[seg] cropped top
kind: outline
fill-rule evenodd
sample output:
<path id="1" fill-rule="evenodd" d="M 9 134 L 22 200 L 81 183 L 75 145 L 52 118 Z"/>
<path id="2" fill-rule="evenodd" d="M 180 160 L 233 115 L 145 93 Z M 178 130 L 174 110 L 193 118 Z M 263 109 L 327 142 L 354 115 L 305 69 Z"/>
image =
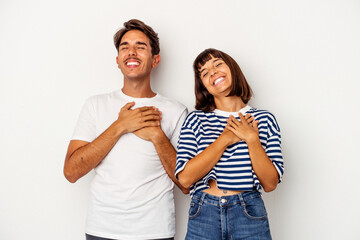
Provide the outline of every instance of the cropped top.
<path id="1" fill-rule="evenodd" d="M 227 147 L 223 154 L 217 163 L 206 175 L 191 186 L 190 191 L 191 197 L 196 192 L 209 188 L 208 181 L 211 179 L 215 180 L 219 189 L 237 191 L 244 191 L 261 190 L 262 188 L 258 179 L 252 168 L 248 147 L 245 141 L 241 141 Z M 176 163 L 175 176 L 178 177 L 178 175 L 185 167 L 189 160 L 193 158 L 204 150 L 220 136 L 227 123 L 226 121 L 231 114 L 239 120 L 238 112 L 226 112 L 216 109 L 211 112 L 204 112 L 199 110 L 191 112 L 187 117 L 182 126 L 178 143 L 177 148 L 178 149 Z M 281 181 L 284 169 L 281 147 L 281 142 L 280 129 L 274 115 L 267 111 L 254 108 L 247 105 L 239 111 L 244 115 L 249 113 L 259 121 L 258 127 L 259 129 L 259 137 L 261 144 L 267 155 L 274 165 L 279 175 L 279 181 Z"/>

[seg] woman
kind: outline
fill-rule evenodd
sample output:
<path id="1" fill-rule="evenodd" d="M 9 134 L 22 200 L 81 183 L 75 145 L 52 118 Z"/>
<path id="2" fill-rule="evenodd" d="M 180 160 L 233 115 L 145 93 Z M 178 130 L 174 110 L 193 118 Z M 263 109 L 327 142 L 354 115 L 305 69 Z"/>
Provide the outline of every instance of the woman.
<path id="1" fill-rule="evenodd" d="M 266 210 L 259 191 L 263 189 L 267 192 L 273 191 L 281 180 L 283 172 L 283 163 L 281 149 L 280 129 L 274 116 L 270 112 L 250 107 L 247 103 L 251 99 L 252 92 L 238 64 L 227 54 L 215 49 L 205 49 L 195 60 L 193 65 L 195 76 L 196 111 L 190 113 L 183 124 L 179 140 L 175 175 L 184 187 L 190 187 L 191 201 L 186 239 L 190 240 L 195 239 L 217 240 L 224 239 L 271 239 Z"/>

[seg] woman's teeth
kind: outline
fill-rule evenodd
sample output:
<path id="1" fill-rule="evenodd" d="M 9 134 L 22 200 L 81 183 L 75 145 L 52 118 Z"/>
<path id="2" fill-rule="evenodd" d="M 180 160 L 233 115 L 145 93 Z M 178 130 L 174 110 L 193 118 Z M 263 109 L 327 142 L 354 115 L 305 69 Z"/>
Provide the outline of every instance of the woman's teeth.
<path id="1" fill-rule="evenodd" d="M 224 77 L 221 77 L 219 78 L 214 81 L 214 85 L 218 85 L 217 84 L 225 79 Z"/>

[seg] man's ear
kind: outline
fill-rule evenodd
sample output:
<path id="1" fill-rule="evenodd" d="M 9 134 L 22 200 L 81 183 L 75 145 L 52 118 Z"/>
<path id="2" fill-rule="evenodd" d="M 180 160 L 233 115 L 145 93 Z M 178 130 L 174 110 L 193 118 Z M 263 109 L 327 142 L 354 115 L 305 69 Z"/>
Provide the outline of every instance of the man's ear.
<path id="1" fill-rule="evenodd" d="M 156 66 L 160 63 L 161 59 L 160 55 L 154 55 L 153 58 L 152 62 L 152 66 L 153 68 L 158 67 Z"/>
<path id="2" fill-rule="evenodd" d="M 119 61 L 118 57 L 116 57 L 116 61 L 117 65 L 119 65 Z"/>

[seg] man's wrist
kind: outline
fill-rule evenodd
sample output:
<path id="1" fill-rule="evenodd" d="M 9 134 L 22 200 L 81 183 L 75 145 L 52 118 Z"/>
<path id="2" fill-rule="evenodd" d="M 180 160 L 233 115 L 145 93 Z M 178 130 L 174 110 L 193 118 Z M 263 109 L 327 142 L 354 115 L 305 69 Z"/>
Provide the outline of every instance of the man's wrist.
<path id="1" fill-rule="evenodd" d="M 159 127 L 158 131 L 153 131 L 155 132 L 151 135 L 151 139 L 150 140 L 154 145 L 159 144 L 165 143 L 163 142 L 165 141 L 169 141 L 169 140 L 161 128 L 162 127 Z"/>
<path id="2" fill-rule="evenodd" d="M 116 136 L 120 137 L 121 136 L 126 133 L 127 133 L 126 129 L 124 128 L 122 123 L 118 120 L 117 120 L 110 126 L 114 129 Z"/>

